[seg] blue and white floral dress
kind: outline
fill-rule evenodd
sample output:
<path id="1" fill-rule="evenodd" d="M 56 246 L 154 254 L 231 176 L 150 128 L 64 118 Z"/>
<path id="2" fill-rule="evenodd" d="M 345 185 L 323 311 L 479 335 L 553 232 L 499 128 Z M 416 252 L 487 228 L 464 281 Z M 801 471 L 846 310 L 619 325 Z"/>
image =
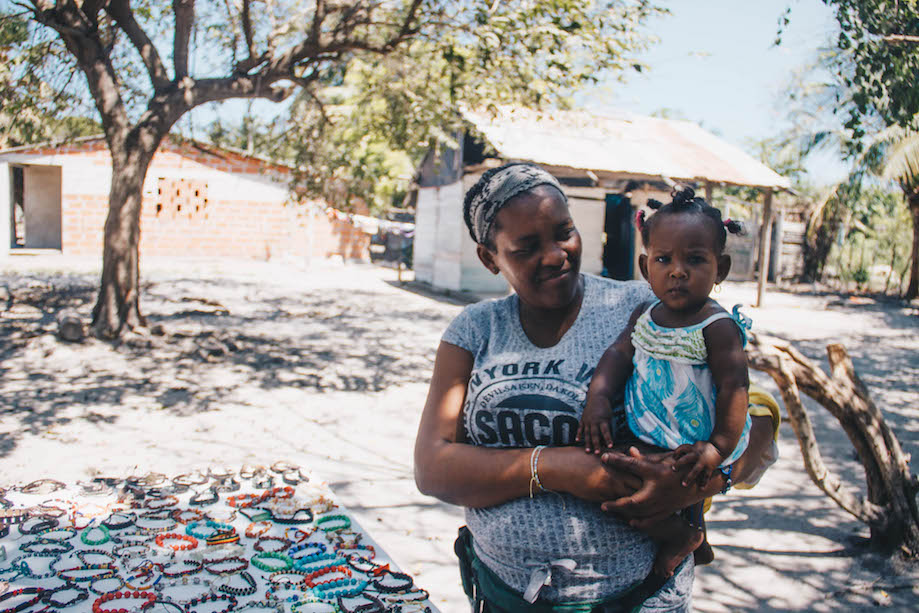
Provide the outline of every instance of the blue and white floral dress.
<path id="1" fill-rule="evenodd" d="M 651 305 L 638 319 L 631 337 L 634 348 L 633 372 L 627 383 L 625 394 L 625 407 L 629 427 L 638 438 L 652 445 L 673 450 L 681 444 L 689 444 L 710 439 L 715 422 L 715 406 L 716 390 L 707 361 L 707 351 L 702 331 L 713 322 L 725 318 L 730 318 L 738 324 L 745 345 L 749 321 L 743 318 L 736 307 L 733 314 L 722 311 L 697 324 L 681 328 L 669 328 L 658 325 L 651 319 L 651 311 L 659 301 Z M 733 464 L 742 454 L 748 445 L 751 420 L 748 414 L 738 445 L 721 466 Z"/>

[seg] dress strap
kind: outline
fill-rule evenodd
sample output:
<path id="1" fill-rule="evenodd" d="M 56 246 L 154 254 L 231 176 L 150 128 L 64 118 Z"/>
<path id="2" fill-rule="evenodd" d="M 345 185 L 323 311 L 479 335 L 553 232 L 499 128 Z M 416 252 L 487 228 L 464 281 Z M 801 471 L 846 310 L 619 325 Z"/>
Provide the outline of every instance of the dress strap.
<path id="1" fill-rule="evenodd" d="M 722 319 L 729 318 L 733 320 L 737 325 L 742 339 L 742 346 L 746 347 L 747 341 L 747 332 L 752 326 L 752 321 L 740 312 L 740 305 L 738 304 L 733 307 L 732 312 L 723 311 L 714 314 L 692 328 L 699 329 L 703 329 L 715 321 Z"/>

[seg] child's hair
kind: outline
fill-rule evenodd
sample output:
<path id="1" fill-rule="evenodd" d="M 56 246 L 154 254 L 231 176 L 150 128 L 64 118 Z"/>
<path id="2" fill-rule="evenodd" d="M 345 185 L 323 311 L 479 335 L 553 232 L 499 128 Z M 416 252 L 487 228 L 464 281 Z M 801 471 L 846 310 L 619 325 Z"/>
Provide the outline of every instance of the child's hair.
<path id="1" fill-rule="evenodd" d="M 693 189 L 687 186 L 675 187 L 671 195 L 673 200 L 667 205 L 653 199 L 648 199 L 647 206 L 656 212 L 646 219 L 644 210 L 640 210 L 636 217 L 636 223 L 641 233 L 642 241 L 646 247 L 649 242 L 651 230 L 657 218 L 663 215 L 683 213 L 700 215 L 710 223 L 715 231 L 717 252 L 722 253 L 726 245 L 727 232 L 734 234 L 742 234 L 744 230 L 743 224 L 730 219 L 722 220 L 721 211 L 708 203 L 702 198 L 696 197 Z"/>

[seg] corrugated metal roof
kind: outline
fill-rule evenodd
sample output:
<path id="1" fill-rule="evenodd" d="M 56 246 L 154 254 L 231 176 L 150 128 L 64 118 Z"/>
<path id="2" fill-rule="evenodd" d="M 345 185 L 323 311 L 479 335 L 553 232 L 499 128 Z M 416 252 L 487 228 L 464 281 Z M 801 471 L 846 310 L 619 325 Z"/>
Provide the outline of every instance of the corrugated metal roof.
<path id="1" fill-rule="evenodd" d="M 531 161 L 540 164 L 606 172 L 667 177 L 676 180 L 708 181 L 758 187 L 790 188 L 789 181 L 746 153 L 691 122 L 655 118 L 625 113 L 603 116 L 581 111 L 555 111 L 540 113 L 523 109 L 499 108 L 496 116 L 483 112 L 466 112 L 466 116 L 502 156 L 511 159 Z"/>

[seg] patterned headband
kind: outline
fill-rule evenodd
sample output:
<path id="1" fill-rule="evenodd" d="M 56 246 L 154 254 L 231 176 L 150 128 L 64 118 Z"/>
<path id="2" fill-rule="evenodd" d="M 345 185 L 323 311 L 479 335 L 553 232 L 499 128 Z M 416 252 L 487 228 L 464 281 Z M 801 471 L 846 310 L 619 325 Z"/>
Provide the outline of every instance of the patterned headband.
<path id="1" fill-rule="evenodd" d="M 515 196 L 528 191 L 539 185 L 551 185 L 564 195 L 560 184 L 551 174 L 536 166 L 521 163 L 509 166 L 492 175 L 486 184 L 470 203 L 469 217 L 475 241 L 479 244 L 484 244 L 496 216 L 500 209 Z"/>

